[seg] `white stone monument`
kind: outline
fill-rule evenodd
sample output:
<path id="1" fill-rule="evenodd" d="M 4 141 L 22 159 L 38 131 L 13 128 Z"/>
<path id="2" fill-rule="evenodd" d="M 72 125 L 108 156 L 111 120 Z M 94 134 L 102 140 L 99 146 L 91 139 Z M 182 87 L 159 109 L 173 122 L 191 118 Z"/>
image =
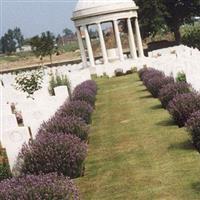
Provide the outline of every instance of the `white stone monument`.
<path id="1" fill-rule="evenodd" d="M 118 22 L 120 20 L 126 20 L 128 31 L 128 37 L 131 60 L 135 60 L 139 57 L 143 57 L 144 56 L 141 36 L 138 21 L 138 17 L 137 12 L 138 8 L 133 0 L 128 0 L 83 0 L 79 0 L 73 13 L 72 21 L 74 21 L 76 29 L 83 65 L 85 67 L 89 67 L 91 70 L 96 68 L 97 70 L 97 65 L 95 61 L 94 54 L 91 43 L 91 38 L 88 30 L 88 26 L 92 25 L 96 25 L 99 38 L 103 61 L 98 67 L 106 68 L 111 67 L 111 62 L 114 67 L 115 65 L 112 58 L 116 58 L 118 68 L 124 68 L 126 63 L 130 66 L 130 62 L 126 62 L 125 56 L 123 54 L 122 44 L 120 34 Z M 115 39 L 117 48 L 115 49 L 106 49 L 105 38 L 102 29 L 102 24 L 108 22 L 112 22 L 112 26 L 114 30 Z M 85 49 L 83 41 L 82 32 L 85 39 L 87 52 L 89 59 L 88 63 Z M 132 28 L 132 23 L 134 25 Z"/>

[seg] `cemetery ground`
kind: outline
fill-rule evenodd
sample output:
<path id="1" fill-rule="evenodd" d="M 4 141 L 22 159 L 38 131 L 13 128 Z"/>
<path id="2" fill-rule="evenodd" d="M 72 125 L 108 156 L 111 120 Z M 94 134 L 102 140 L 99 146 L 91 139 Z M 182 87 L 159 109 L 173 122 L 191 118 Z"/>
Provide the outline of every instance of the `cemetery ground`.
<path id="1" fill-rule="evenodd" d="M 100 78 L 96 79 L 99 88 L 96 103 L 96 109 L 93 115 L 93 121 L 90 133 L 89 149 L 88 156 L 86 160 L 86 168 L 84 177 L 79 178 L 75 181 L 80 189 L 81 199 L 86 200 L 90 199 L 95 200 L 99 199 L 106 200 L 122 199 L 131 200 L 135 199 L 144 200 L 160 199 L 171 200 L 195 200 L 199 199 L 200 191 L 200 155 L 193 147 L 189 139 L 189 135 L 184 128 L 179 128 L 174 124 L 166 110 L 162 109 L 159 101 L 153 98 L 143 85 L 136 74 L 126 76 L 111 78 Z"/>

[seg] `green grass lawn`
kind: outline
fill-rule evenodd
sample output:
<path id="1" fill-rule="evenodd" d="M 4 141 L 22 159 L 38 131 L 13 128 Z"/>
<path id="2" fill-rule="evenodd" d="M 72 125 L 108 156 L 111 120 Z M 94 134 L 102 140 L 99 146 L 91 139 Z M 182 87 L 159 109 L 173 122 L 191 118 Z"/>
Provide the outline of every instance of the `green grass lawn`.
<path id="1" fill-rule="evenodd" d="M 113 200 L 117 199 L 122 200 L 158 200 L 200 200 L 200 156 L 198 152 L 194 150 L 189 140 L 189 137 L 184 128 L 181 129 L 174 125 L 167 111 L 161 108 L 160 103 L 157 99 L 152 98 L 148 92 L 139 80 L 138 76 L 135 74 L 122 77 L 109 79 L 105 78 L 96 79 L 99 89 L 96 104 L 96 109 L 93 115 L 93 122 L 91 128 L 89 148 L 88 156 L 86 162 L 85 176 L 75 180 L 79 188 L 82 200 Z"/>

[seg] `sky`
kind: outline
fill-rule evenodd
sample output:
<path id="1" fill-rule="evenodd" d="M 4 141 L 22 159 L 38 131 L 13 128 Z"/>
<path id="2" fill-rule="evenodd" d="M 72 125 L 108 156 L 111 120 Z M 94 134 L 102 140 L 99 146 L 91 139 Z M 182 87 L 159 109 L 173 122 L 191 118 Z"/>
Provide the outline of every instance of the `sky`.
<path id="1" fill-rule="evenodd" d="M 56 35 L 60 33 L 61 35 L 64 28 L 71 28 L 74 32 L 74 27 L 73 23 L 70 18 L 77 2 L 77 0 L 0 0 L 0 7 L 1 5 L 0 14 L 1 27 L 0 36 L 1 36 L 10 28 L 12 29 L 19 26 L 25 38 L 34 36 L 48 30 L 52 32 Z"/>

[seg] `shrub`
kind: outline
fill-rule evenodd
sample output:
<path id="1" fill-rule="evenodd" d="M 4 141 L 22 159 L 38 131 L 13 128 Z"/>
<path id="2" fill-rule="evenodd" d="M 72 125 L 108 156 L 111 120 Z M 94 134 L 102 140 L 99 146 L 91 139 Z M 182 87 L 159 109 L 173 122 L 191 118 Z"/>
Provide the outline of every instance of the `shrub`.
<path id="1" fill-rule="evenodd" d="M 92 90 L 95 95 L 97 94 L 97 88 L 98 90 L 96 82 L 93 80 L 88 80 L 86 81 L 85 81 L 77 86 L 75 87 L 78 88 L 86 88 Z"/>
<path id="2" fill-rule="evenodd" d="M 180 127 L 184 126 L 185 122 L 188 120 L 192 113 L 199 110 L 200 108 L 200 95 L 197 94 L 193 92 L 192 93 L 180 94 L 176 95 L 169 103 L 167 107 L 167 109 L 172 116 L 174 120 L 179 126 Z"/>
<path id="3" fill-rule="evenodd" d="M 91 122 L 91 117 L 93 110 L 92 106 L 89 104 L 87 102 L 78 100 L 79 101 L 66 101 L 59 109 L 56 113 L 55 115 L 59 115 L 60 117 L 64 117 L 70 115 L 68 116 L 72 116 L 74 115 L 81 118 L 82 119 L 88 124 Z"/>
<path id="4" fill-rule="evenodd" d="M 75 88 L 75 89 L 72 96 L 72 100 L 74 101 L 78 100 L 87 102 L 89 104 L 93 107 L 94 107 L 96 98 L 94 93 L 91 89 L 87 88 Z"/>
<path id="5" fill-rule="evenodd" d="M 43 173 L 45 174 L 53 172 L 57 172 L 59 175 L 62 174 L 71 178 L 80 177 L 83 173 L 84 165 L 84 161 L 86 157 L 87 149 L 87 145 L 78 138 L 70 134 L 50 134 L 46 133 L 48 134 L 43 134 L 39 137 L 38 137 L 27 145 L 27 144 L 23 145 L 22 149 L 19 155 L 16 170 L 17 168 L 20 174 L 33 174 L 37 175 Z"/>
<path id="6" fill-rule="evenodd" d="M 193 25 L 186 25 L 183 27 L 182 42 L 184 44 L 190 47 L 198 48 L 200 51 L 200 24 L 198 23 L 197 23 Z"/>
<path id="7" fill-rule="evenodd" d="M 75 100 L 80 100 L 85 101 L 90 104 L 90 105 L 94 107 L 95 102 L 96 98 L 95 95 L 96 97 L 97 91 L 97 86 L 95 82 L 91 80 L 87 80 L 89 81 L 86 81 L 82 83 L 77 86 L 76 87 L 73 92 L 72 96 L 72 100 L 77 101 Z"/>
<path id="8" fill-rule="evenodd" d="M 11 177 L 11 175 L 8 164 L 0 164 L 0 182 L 3 180 Z"/>
<path id="9" fill-rule="evenodd" d="M 157 98 L 159 93 L 159 90 L 164 86 L 167 84 L 175 82 L 173 81 L 175 80 L 171 77 L 165 77 L 157 75 L 158 76 L 155 76 L 149 80 L 146 84 L 146 86 L 149 91 L 153 96 L 153 97 Z"/>
<path id="10" fill-rule="evenodd" d="M 11 173 L 7 158 L 5 149 L 1 148 L 1 144 L 0 147 L 0 181 L 2 181 L 4 179 L 10 178 L 12 176 Z"/>
<path id="11" fill-rule="evenodd" d="M 70 95 L 71 95 L 70 84 L 68 80 L 66 75 L 62 75 L 60 76 L 57 74 L 53 75 L 52 73 L 51 78 L 49 82 L 49 88 L 48 88 L 50 96 L 51 95 L 55 95 L 54 88 L 60 86 L 67 86 L 69 94 Z"/>
<path id="12" fill-rule="evenodd" d="M 115 72 L 115 76 L 123 76 L 124 75 L 123 70 L 124 69 L 119 68 L 114 71 Z"/>
<path id="13" fill-rule="evenodd" d="M 144 85 L 147 86 L 148 82 L 153 78 L 155 77 L 164 78 L 165 76 L 163 72 L 153 69 L 149 69 L 149 71 L 144 73 L 142 78 L 143 80 Z"/>
<path id="14" fill-rule="evenodd" d="M 138 70 L 138 74 L 141 81 L 142 80 L 143 74 L 149 69 L 145 67 L 141 68 L 143 69 Z"/>
<path id="15" fill-rule="evenodd" d="M 181 94 L 188 93 L 191 91 L 191 86 L 189 84 L 185 83 L 170 83 L 168 84 L 163 86 L 159 92 L 159 99 L 161 102 L 163 107 L 166 108 L 168 104 L 177 94 Z"/>
<path id="16" fill-rule="evenodd" d="M 32 96 L 34 93 L 36 91 L 40 89 L 41 89 L 43 80 L 43 72 L 40 70 L 36 70 L 32 71 L 22 72 L 17 75 L 15 79 L 15 88 L 18 90 L 22 90 L 20 91 L 25 92 L 29 95 L 26 97 L 32 97 Z"/>
<path id="17" fill-rule="evenodd" d="M 199 152 L 200 150 L 200 109 L 199 111 L 192 113 L 191 117 L 189 119 L 186 124 L 187 128 L 191 135 L 193 143 L 198 150 Z"/>
<path id="18" fill-rule="evenodd" d="M 183 72 L 178 72 L 177 76 L 176 77 L 176 81 L 179 82 L 185 82 L 186 83 L 187 82 L 186 78 L 186 74 Z"/>
<path id="19" fill-rule="evenodd" d="M 19 177 L 17 177 L 0 182 L 0 199 L 3 200 L 30 200 L 32 199 L 37 200 L 35 199 L 42 200 L 54 200 L 52 199 L 59 200 L 79 200 L 78 190 L 77 189 L 72 181 L 68 178 L 63 176 L 59 176 L 55 173 L 51 173 L 51 174 L 35 176 L 36 175 L 30 175 Z"/>
<path id="20" fill-rule="evenodd" d="M 65 133 L 74 135 L 78 137 L 82 140 L 87 140 L 88 136 L 89 129 L 88 127 L 83 120 L 76 116 L 68 116 L 62 117 L 58 115 L 57 115 L 53 117 L 46 122 L 42 122 L 44 123 L 40 126 L 39 132 L 38 130 L 38 135 L 42 134 L 51 133 L 56 134 L 60 133 L 65 134 Z"/>
<path id="21" fill-rule="evenodd" d="M 132 74 L 138 70 L 136 68 L 132 68 L 132 69 L 127 70 L 125 74 L 127 75 Z"/>

